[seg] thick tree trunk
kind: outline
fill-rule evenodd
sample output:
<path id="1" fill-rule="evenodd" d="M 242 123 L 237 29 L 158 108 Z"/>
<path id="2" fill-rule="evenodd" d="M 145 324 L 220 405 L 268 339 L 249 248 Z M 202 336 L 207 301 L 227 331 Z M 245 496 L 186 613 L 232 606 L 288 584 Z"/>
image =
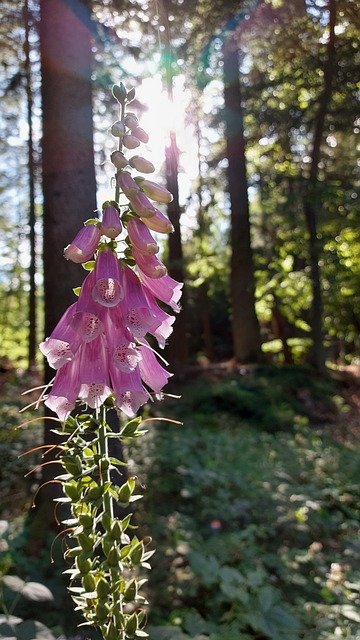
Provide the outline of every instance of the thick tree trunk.
<path id="1" fill-rule="evenodd" d="M 325 120 L 332 92 L 332 81 L 334 72 L 335 46 L 336 0 L 329 0 L 328 4 L 329 14 L 329 35 L 327 47 L 327 57 L 324 67 L 324 84 L 322 93 L 319 100 L 318 110 L 315 122 L 311 158 L 311 167 L 304 199 L 304 211 L 309 237 L 309 257 L 311 273 L 312 289 L 311 324 L 312 349 L 311 354 L 311 364 L 315 370 L 320 372 L 325 370 L 325 353 L 323 341 L 323 324 L 322 320 L 323 312 L 321 282 L 319 263 L 320 248 L 317 232 L 317 210 L 321 207 L 321 203 L 318 192 L 318 166 L 321 155 L 321 147 L 324 131 Z"/>
<path id="2" fill-rule="evenodd" d="M 92 102 L 91 81 L 91 58 L 90 11 L 78 0 L 42 0 L 40 7 L 41 12 L 40 33 L 43 127 L 42 155 L 44 211 L 44 245 L 43 249 L 44 267 L 45 335 L 49 335 L 67 307 L 76 300 L 72 288 L 81 285 L 85 272 L 79 266 L 63 259 L 63 248 L 71 242 L 87 217 L 92 217 L 96 204 L 96 190 L 93 149 Z M 41 546 L 53 521 L 53 506 L 51 502 L 58 485 L 49 483 L 40 491 L 38 512 L 32 522 L 32 544 Z M 56 437 L 50 431 L 54 423 L 45 420 L 44 439 L 45 444 L 54 443 Z M 53 465 L 44 467 L 43 482 L 50 480 L 60 471 Z M 47 381 L 55 372 L 47 370 Z"/>
<path id="3" fill-rule="evenodd" d="M 228 184 L 231 207 L 231 277 L 232 323 L 234 355 L 237 360 L 243 363 L 258 363 L 261 359 L 261 344 L 259 324 L 255 311 L 255 292 L 253 256 L 252 252 L 250 234 L 249 208 L 247 190 L 245 143 L 240 88 L 238 52 L 236 44 L 231 39 L 224 44 L 223 53 L 224 67 L 226 135 L 228 166 Z"/>

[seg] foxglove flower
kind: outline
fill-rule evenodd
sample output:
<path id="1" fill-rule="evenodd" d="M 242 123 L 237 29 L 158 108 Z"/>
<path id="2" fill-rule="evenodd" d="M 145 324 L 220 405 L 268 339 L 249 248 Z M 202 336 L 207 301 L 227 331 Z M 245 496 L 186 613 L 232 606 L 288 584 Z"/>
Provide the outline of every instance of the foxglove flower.
<path id="1" fill-rule="evenodd" d="M 91 408 L 99 408 L 102 403 L 112 394 L 112 390 L 110 386 L 108 352 L 104 335 L 100 334 L 97 338 L 90 343 L 84 344 L 81 350 L 79 372 L 79 381 L 81 385 L 79 392 L 79 398 L 88 404 Z"/>
<path id="2" fill-rule="evenodd" d="M 92 258 L 98 246 L 101 234 L 100 229 L 94 224 L 86 226 L 79 231 L 72 243 L 65 248 L 64 253 L 65 258 L 77 263 L 81 263 L 86 262 Z"/>
<path id="3" fill-rule="evenodd" d="M 110 157 L 111 161 L 117 169 L 121 170 L 122 169 L 129 165 L 129 163 L 125 156 L 121 151 L 117 150 L 112 153 Z"/>
<path id="4" fill-rule="evenodd" d="M 115 239 L 122 231 L 122 225 L 119 218 L 119 212 L 113 205 L 109 205 L 104 208 L 100 229 L 100 233 L 111 239 Z"/>
<path id="5" fill-rule="evenodd" d="M 140 187 L 138 185 L 132 177 L 129 172 L 121 171 L 117 176 L 117 181 L 119 186 L 125 195 L 130 199 L 137 194 L 141 193 Z"/>
<path id="6" fill-rule="evenodd" d="M 140 275 L 143 282 L 157 299 L 168 304 L 175 312 L 179 312 L 182 308 L 177 304 L 181 297 L 183 284 L 178 282 L 170 277 L 169 275 L 166 275 L 161 278 L 156 279 L 149 277 L 140 269 Z"/>
<path id="7" fill-rule="evenodd" d="M 129 373 L 135 370 L 141 357 L 139 350 L 137 348 L 130 330 L 122 326 L 121 322 L 115 320 L 113 313 L 107 313 L 105 321 L 105 326 L 106 338 L 109 351 L 110 363 L 124 373 Z"/>
<path id="8" fill-rule="evenodd" d="M 158 343 L 159 347 L 163 349 L 165 346 L 167 338 L 171 335 L 173 328 L 172 326 L 175 320 L 175 316 L 171 316 L 158 306 L 152 293 L 144 285 L 143 289 L 149 306 L 153 314 L 154 318 L 153 324 L 149 327 L 148 332 L 155 337 Z"/>
<path id="9" fill-rule="evenodd" d="M 173 375 L 165 370 L 159 363 L 148 342 L 144 338 L 139 347 L 142 357 L 139 363 L 139 368 L 141 377 L 145 384 L 156 393 L 160 393 L 162 389 L 166 384 L 169 378 Z"/>
<path id="10" fill-rule="evenodd" d="M 132 269 L 125 264 L 123 267 L 123 280 L 125 293 L 124 300 L 120 303 L 118 312 L 121 313 L 124 326 L 128 328 L 135 337 L 142 337 L 148 332 L 149 328 L 154 326 L 156 319 L 148 304 L 142 285 L 138 277 Z"/>
<path id="11" fill-rule="evenodd" d="M 142 127 L 138 126 L 132 129 L 132 135 L 137 137 L 140 141 L 146 144 L 147 144 L 149 140 L 149 136 L 145 130 Z"/>
<path id="12" fill-rule="evenodd" d="M 68 362 L 58 370 L 51 390 L 44 403 L 50 409 L 56 413 L 61 421 L 66 421 L 72 411 L 75 407 L 78 397 L 80 389 L 79 378 L 79 359 L 77 358 L 69 362 Z"/>
<path id="13" fill-rule="evenodd" d="M 166 204 L 170 203 L 173 199 L 172 194 L 164 186 L 160 185 L 155 182 L 142 178 L 136 178 L 136 181 L 139 185 L 146 196 L 160 204 Z"/>
<path id="14" fill-rule="evenodd" d="M 129 164 L 138 171 L 142 173 L 151 173 L 155 171 L 155 168 L 153 164 L 148 160 L 142 157 L 143 156 L 134 156 L 129 160 Z"/>
<path id="15" fill-rule="evenodd" d="M 156 253 L 159 251 L 159 247 L 155 241 L 148 228 L 142 221 L 135 217 L 131 217 L 128 222 L 127 229 L 130 239 L 133 245 L 140 252 L 144 254 L 151 255 Z"/>
<path id="16" fill-rule="evenodd" d="M 148 198 L 147 198 L 145 194 L 138 190 L 138 193 L 136 193 L 129 198 L 131 206 L 134 212 L 142 218 L 148 218 L 154 216 L 156 212 L 155 209 Z"/>
<path id="17" fill-rule="evenodd" d="M 141 406 L 151 399 L 149 394 L 142 384 L 142 382 L 139 369 L 137 367 L 132 373 L 124 373 L 114 366 L 110 365 L 110 375 L 112 387 L 115 397 L 115 405 L 127 415 L 130 417 L 137 413 L 137 412 Z"/>
<path id="18" fill-rule="evenodd" d="M 174 228 L 172 224 L 168 218 L 159 210 L 155 207 L 155 214 L 151 217 L 143 219 L 143 221 L 149 229 L 159 233 L 164 233 L 168 234 L 174 232 Z"/>
<path id="19" fill-rule="evenodd" d="M 118 258 L 110 248 L 106 247 L 98 256 L 94 267 L 95 284 L 92 293 L 93 299 L 100 304 L 106 307 L 115 307 L 123 298 L 124 294 L 123 289 L 120 283 L 120 270 Z"/>
<path id="20" fill-rule="evenodd" d="M 163 277 L 167 274 L 167 270 L 164 264 L 154 255 L 145 255 L 137 250 L 134 246 L 133 249 L 133 256 L 138 266 L 148 277 L 158 279 Z"/>
<path id="21" fill-rule="evenodd" d="M 81 343 L 81 339 L 79 335 L 70 324 L 72 318 L 76 307 L 76 302 L 67 309 L 49 337 L 39 344 L 39 348 L 48 361 L 49 366 L 55 369 L 59 369 L 67 362 L 72 361 Z"/>

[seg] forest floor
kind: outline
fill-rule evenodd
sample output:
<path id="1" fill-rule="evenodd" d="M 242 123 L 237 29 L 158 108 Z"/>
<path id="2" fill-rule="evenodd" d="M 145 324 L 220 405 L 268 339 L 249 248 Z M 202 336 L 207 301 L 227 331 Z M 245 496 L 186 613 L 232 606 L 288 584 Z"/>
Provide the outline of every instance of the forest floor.
<path id="1" fill-rule="evenodd" d="M 156 549 L 148 590 L 150 605 L 150 637 L 159 640 L 251 640 L 258 637 L 262 640 L 325 640 L 357 638 L 360 631 L 360 547 L 357 539 L 360 526 L 360 494 L 358 453 L 360 436 L 360 366 L 331 367 L 326 377 L 312 376 L 305 367 L 240 367 L 230 362 L 217 364 L 193 367 L 173 378 L 162 403 L 154 403 L 145 413 L 146 417 L 167 417 L 183 422 L 182 426 L 153 421 L 148 434 L 126 453 L 132 470 L 139 478 L 140 486 L 146 487 L 137 514 L 142 533 L 154 538 Z M 25 451 L 41 444 L 42 432 L 40 420 L 16 431 L 18 425 L 37 416 L 33 408 L 19 415 L 19 409 L 39 398 L 38 390 L 22 397 L 20 393 L 41 384 L 41 378 L 5 367 L 0 372 L 0 521 L 10 522 L 6 541 L 0 538 L 0 573 L 8 572 L 47 584 L 56 594 L 56 605 L 51 609 L 35 603 L 17 605 L 16 614 L 26 618 L 32 614 L 53 630 L 53 638 L 94 637 L 77 633 L 72 616 L 65 615 L 69 627 L 61 628 L 55 620 L 64 619 L 62 588 L 49 572 L 49 552 L 33 560 L 24 555 L 25 523 L 39 480 L 37 472 L 24 477 L 39 461 L 39 452 L 24 456 Z"/>

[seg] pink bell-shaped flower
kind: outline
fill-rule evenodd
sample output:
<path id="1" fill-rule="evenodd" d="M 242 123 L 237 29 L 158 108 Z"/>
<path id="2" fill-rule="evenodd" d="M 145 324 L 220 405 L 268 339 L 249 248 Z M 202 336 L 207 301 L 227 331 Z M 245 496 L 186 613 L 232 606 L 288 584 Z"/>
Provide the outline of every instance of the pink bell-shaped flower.
<path id="1" fill-rule="evenodd" d="M 100 230 L 101 234 L 102 234 L 109 238 L 114 239 L 121 233 L 122 229 L 122 225 L 119 218 L 119 212 L 113 205 L 109 205 L 104 208 Z"/>
<path id="2" fill-rule="evenodd" d="M 146 195 L 139 190 L 138 192 L 131 196 L 127 196 L 129 197 L 131 207 L 136 214 L 142 218 L 146 219 L 151 217 L 155 215 L 155 209 Z"/>
<path id="3" fill-rule="evenodd" d="M 122 321 L 125 327 L 129 329 L 134 336 L 139 337 L 143 337 L 148 332 L 149 328 L 153 326 L 156 319 L 149 306 L 143 290 L 142 284 L 134 271 L 126 265 L 123 265 L 123 281 L 125 293 L 124 299 L 119 306 L 119 311 L 122 315 Z"/>
<path id="4" fill-rule="evenodd" d="M 171 335 L 173 328 L 172 326 L 175 320 L 175 316 L 171 316 L 158 306 L 155 299 L 150 291 L 144 285 L 143 289 L 150 308 L 154 316 L 154 323 L 149 327 L 148 332 L 155 337 L 158 343 L 159 347 L 163 349 L 165 346 L 167 338 Z"/>
<path id="5" fill-rule="evenodd" d="M 144 193 L 148 197 L 158 203 L 163 204 L 168 204 L 173 200 L 173 196 L 170 191 L 163 186 L 153 181 L 145 179 L 136 179 L 136 180 Z"/>
<path id="6" fill-rule="evenodd" d="M 174 232 L 174 228 L 172 224 L 169 219 L 159 209 L 155 208 L 155 213 L 153 216 L 143 219 L 143 221 L 149 229 L 158 233 L 164 233 L 168 234 Z"/>
<path id="7" fill-rule="evenodd" d="M 80 359 L 79 378 L 81 385 L 78 397 L 88 404 L 91 408 L 98 408 L 112 393 L 110 386 L 109 372 L 108 353 L 105 336 L 101 334 L 90 343 L 84 344 L 81 349 Z"/>
<path id="8" fill-rule="evenodd" d="M 106 247 L 97 257 L 94 270 L 95 284 L 92 292 L 92 296 L 95 301 L 101 305 L 107 307 L 114 307 L 123 299 L 124 293 L 123 289 L 120 283 L 121 278 L 118 258 L 110 248 Z"/>
<path id="9" fill-rule="evenodd" d="M 175 312 L 179 312 L 181 308 L 177 303 L 181 299 L 183 283 L 180 283 L 173 279 L 168 275 L 166 275 L 161 278 L 156 279 L 148 276 L 140 269 L 140 275 L 142 281 L 157 299 L 169 305 Z"/>
<path id="10" fill-rule="evenodd" d="M 115 397 L 115 405 L 127 415 L 130 417 L 137 413 L 140 407 L 147 402 L 151 397 L 144 387 L 142 383 L 138 366 L 132 373 L 124 373 L 114 366 L 110 365 L 110 372 L 111 382 Z"/>
<path id="11" fill-rule="evenodd" d="M 168 379 L 173 375 L 165 370 L 159 363 L 148 342 L 144 338 L 139 347 L 142 357 L 139 363 L 139 368 L 141 377 L 145 384 L 156 393 L 160 393 L 162 389 L 167 383 Z"/>
<path id="12" fill-rule="evenodd" d="M 164 264 L 154 255 L 145 255 L 139 251 L 134 246 L 132 252 L 135 260 L 138 266 L 144 274 L 145 273 L 148 277 L 155 279 L 161 278 L 167 274 L 167 270 Z"/>
<path id="13" fill-rule="evenodd" d="M 75 407 L 80 388 L 79 379 L 79 359 L 77 358 L 65 364 L 65 365 L 58 370 L 51 390 L 44 403 L 50 409 L 56 413 L 61 421 L 66 421 L 72 411 Z"/>
<path id="14" fill-rule="evenodd" d="M 65 258 L 77 263 L 81 263 L 86 262 L 91 259 L 99 244 L 101 233 L 99 228 L 94 224 L 86 226 L 79 231 L 72 243 L 65 248 L 64 253 Z"/>
<path id="15" fill-rule="evenodd" d="M 159 251 L 159 247 L 155 241 L 148 228 L 142 221 L 135 217 L 131 217 L 128 222 L 127 229 L 131 242 L 135 246 L 137 250 L 144 254 L 151 255 L 156 253 Z"/>
<path id="16" fill-rule="evenodd" d="M 125 195 L 129 198 L 131 198 L 137 194 L 142 192 L 141 191 L 138 185 L 134 180 L 129 172 L 121 171 L 117 176 L 116 180 L 117 180 L 118 185 Z"/>
<path id="17" fill-rule="evenodd" d="M 77 303 L 75 303 L 67 309 L 51 334 L 45 341 L 41 342 L 39 346 L 40 350 L 47 359 L 49 366 L 55 369 L 59 369 L 67 362 L 72 361 L 81 343 L 81 338 L 71 325 L 72 318 L 76 309 Z"/>
<path id="18" fill-rule="evenodd" d="M 141 358 L 141 354 L 137 348 L 130 330 L 126 328 L 120 323 L 120 319 L 113 311 L 109 311 L 106 316 L 105 321 L 105 331 L 110 360 L 111 364 L 124 373 L 130 373 L 137 367 L 138 363 Z"/>

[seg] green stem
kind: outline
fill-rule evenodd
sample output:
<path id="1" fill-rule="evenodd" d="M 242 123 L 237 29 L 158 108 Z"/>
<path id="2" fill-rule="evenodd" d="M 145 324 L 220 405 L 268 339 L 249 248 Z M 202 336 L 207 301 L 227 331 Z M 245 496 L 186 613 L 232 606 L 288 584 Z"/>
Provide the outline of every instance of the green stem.
<path id="1" fill-rule="evenodd" d="M 125 109 L 125 102 L 123 102 L 119 104 L 120 110 L 120 121 L 124 123 Z M 120 195 L 120 191 L 115 175 L 115 200 L 118 204 L 119 202 Z M 122 142 L 122 137 L 119 137 L 118 148 L 119 151 L 122 152 L 123 145 Z"/>
<path id="2" fill-rule="evenodd" d="M 108 440 L 107 433 L 106 407 L 102 406 L 99 410 L 99 421 L 100 423 L 98 435 L 98 449 L 100 456 L 100 460 L 106 460 L 109 462 Z M 103 512 L 109 515 L 112 521 L 114 519 L 114 515 L 113 498 L 110 492 L 108 491 L 103 492 Z M 108 464 L 106 468 L 101 472 L 100 481 L 102 485 L 106 485 L 106 483 L 110 482 L 110 464 Z M 123 615 L 123 599 L 122 594 L 117 593 L 112 596 L 113 601 L 112 604 L 115 605 L 115 599 L 121 615 Z M 115 567 L 110 567 L 110 581 L 112 585 L 115 585 L 118 579 L 119 570 Z M 126 640 L 125 630 L 122 630 L 118 640 Z"/>

